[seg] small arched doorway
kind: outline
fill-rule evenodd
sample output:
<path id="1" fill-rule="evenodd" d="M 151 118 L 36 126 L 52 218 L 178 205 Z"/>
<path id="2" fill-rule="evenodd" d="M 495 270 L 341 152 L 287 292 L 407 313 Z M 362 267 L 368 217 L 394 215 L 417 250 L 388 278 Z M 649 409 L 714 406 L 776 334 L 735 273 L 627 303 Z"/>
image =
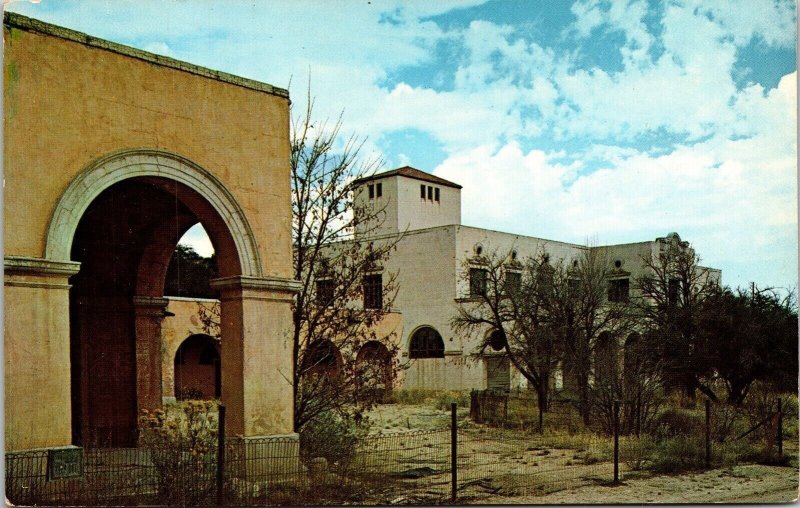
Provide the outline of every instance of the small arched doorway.
<path id="1" fill-rule="evenodd" d="M 174 360 L 174 373 L 175 393 L 177 400 L 198 399 L 208 400 L 221 397 L 221 378 L 219 344 L 219 340 L 204 334 L 194 334 L 183 341 L 176 352 Z"/>
<path id="2" fill-rule="evenodd" d="M 617 390 L 618 372 L 618 347 L 614 336 L 608 332 L 602 332 L 598 338 L 595 351 L 594 374 L 596 386 L 602 387 L 611 390 Z"/>
<path id="3" fill-rule="evenodd" d="M 305 352 L 302 363 L 303 371 L 302 375 L 308 375 L 315 376 L 320 375 L 331 381 L 338 380 L 342 363 L 340 351 L 332 341 L 324 339 L 318 340 L 310 344 Z"/>
<path id="4" fill-rule="evenodd" d="M 365 343 L 361 348 L 356 358 L 357 380 L 357 387 L 361 398 L 377 401 L 384 401 L 392 389 L 392 355 L 384 344 L 373 340 Z"/>

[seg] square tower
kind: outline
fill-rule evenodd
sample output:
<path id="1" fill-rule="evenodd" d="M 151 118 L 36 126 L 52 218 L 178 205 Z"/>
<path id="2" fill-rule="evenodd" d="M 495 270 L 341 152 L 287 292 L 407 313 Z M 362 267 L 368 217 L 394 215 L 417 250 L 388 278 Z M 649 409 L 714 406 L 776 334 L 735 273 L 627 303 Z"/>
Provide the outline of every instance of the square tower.
<path id="1" fill-rule="evenodd" d="M 359 226 L 356 231 L 357 235 L 369 234 L 370 236 L 394 234 L 408 230 L 415 230 L 447 225 L 459 225 L 461 218 L 460 185 L 408 166 L 406 166 L 354 181 L 356 207 L 367 207 L 377 211 L 379 216 L 376 222 L 367 223 Z"/>

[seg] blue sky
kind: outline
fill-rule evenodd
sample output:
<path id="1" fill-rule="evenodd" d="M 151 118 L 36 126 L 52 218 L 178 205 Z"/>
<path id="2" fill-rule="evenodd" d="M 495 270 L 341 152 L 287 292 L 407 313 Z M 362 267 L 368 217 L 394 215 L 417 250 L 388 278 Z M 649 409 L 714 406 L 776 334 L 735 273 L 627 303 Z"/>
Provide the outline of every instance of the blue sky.
<path id="1" fill-rule="evenodd" d="M 764 285 L 795 287 L 797 279 L 797 162 L 796 5 L 786 1 L 512 1 L 247 1 L 43 1 L 36 3 L 13 1 L 5 8 L 121 43 L 266 82 L 290 89 L 295 107 L 302 108 L 309 72 L 319 117 L 334 117 L 344 110 L 345 131 L 367 136 L 366 151 L 384 158 L 386 170 L 406 163 L 462 184 L 464 224 L 578 243 L 617 243 L 650 240 L 674 230 L 693 243 L 707 265 L 722 268 L 725 283 L 740 286 L 752 280 Z"/>

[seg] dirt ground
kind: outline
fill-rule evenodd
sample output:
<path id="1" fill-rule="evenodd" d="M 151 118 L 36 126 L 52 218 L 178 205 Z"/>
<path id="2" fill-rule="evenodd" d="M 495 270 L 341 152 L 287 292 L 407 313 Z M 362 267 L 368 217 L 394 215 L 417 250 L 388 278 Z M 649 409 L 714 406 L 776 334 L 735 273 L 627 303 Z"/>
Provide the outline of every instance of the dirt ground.
<path id="1" fill-rule="evenodd" d="M 500 442 L 477 435 L 474 441 L 467 438 L 462 445 L 465 456 L 459 480 L 488 478 L 462 491 L 462 503 L 487 504 L 607 504 L 630 503 L 778 503 L 795 501 L 798 497 L 798 469 L 794 467 L 780 467 L 756 465 L 744 465 L 689 474 L 652 476 L 646 473 L 622 471 L 622 485 L 610 486 L 606 480 L 611 478 L 612 463 L 582 464 L 575 449 L 526 447 L 527 443 L 509 441 L 505 438 Z M 424 405 L 404 405 L 393 404 L 379 406 L 370 411 L 371 434 L 384 434 L 407 430 L 447 429 L 449 425 L 449 412 Z M 502 486 L 501 471 L 519 474 L 516 478 L 529 478 L 531 474 L 546 482 L 553 476 L 567 488 L 555 492 L 533 494 L 528 490 L 504 486 L 495 493 L 494 487 Z M 438 482 L 443 490 L 447 489 L 448 479 L 443 477 Z M 467 407 L 459 410 L 459 420 L 467 417 Z M 502 491 L 518 490 L 514 496 L 503 496 Z M 569 478 L 575 476 L 575 485 L 567 486 Z"/>
<path id="2" fill-rule="evenodd" d="M 586 504 L 651 503 L 783 503 L 798 500 L 798 470 L 791 467 L 779 467 L 755 465 L 742 465 L 727 469 L 718 469 L 699 473 L 676 476 L 657 476 L 645 478 L 623 480 L 623 484 L 616 486 L 591 485 L 540 496 L 519 496 L 511 497 L 497 496 L 480 499 L 480 504 Z"/>

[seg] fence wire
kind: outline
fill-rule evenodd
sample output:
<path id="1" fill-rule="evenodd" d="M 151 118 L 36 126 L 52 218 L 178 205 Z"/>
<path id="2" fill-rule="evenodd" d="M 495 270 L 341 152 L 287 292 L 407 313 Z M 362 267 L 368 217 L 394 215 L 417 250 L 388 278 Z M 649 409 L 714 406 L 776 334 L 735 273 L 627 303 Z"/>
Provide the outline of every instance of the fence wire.
<path id="1" fill-rule="evenodd" d="M 326 440 L 314 446 L 302 446 L 296 438 L 226 438 L 223 458 L 206 446 L 201 454 L 183 447 L 83 448 L 81 476 L 52 480 L 48 474 L 48 450 L 13 452 L 5 455 L 6 497 L 15 505 L 113 505 L 210 506 L 219 503 L 240 506 L 254 505 L 435 504 L 450 502 L 455 472 L 456 503 L 478 502 L 490 498 L 538 495 L 588 484 L 610 483 L 614 479 L 613 436 L 587 431 L 538 432 L 537 427 L 461 422 L 455 433 L 457 450 L 454 472 L 452 466 L 453 428 Z M 627 435 L 619 436 L 619 469 L 622 479 L 629 471 L 678 472 L 764 459 L 760 454 L 772 453 L 775 434 L 782 434 L 779 417 L 715 407 L 710 413 L 708 427 L 701 427 L 682 410 L 672 411 L 669 429 L 641 436 Z M 503 413 L 506 420 L 531 414 L 525 405 L 512 402 Z M 561 414 L 555 408 L 553 417 L 572 422 L 575 410 L 565 405 Z M 222 497 L 217 494 L 217 481 L 222 481 Z M 221 471 L 217 468 L 221 457 L 225 460 Z"/>

